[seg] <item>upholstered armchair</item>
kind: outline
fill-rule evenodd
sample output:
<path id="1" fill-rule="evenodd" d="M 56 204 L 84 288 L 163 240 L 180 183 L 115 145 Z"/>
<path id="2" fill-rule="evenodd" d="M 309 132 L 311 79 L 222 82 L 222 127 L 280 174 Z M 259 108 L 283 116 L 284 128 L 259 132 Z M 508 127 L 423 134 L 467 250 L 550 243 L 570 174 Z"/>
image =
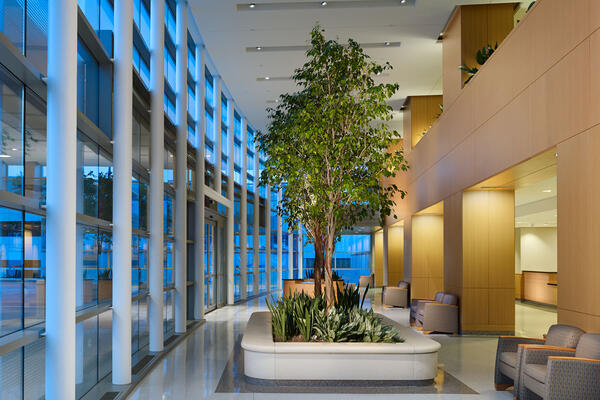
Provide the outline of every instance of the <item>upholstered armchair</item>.
<path id="1" fill-rule="evenodd" d="M 572 326 L 559 324 L 555 324 L 550 327 L 544 339 L 504 336 L 499 336 L 495 367 L 495 376 L 494 380 L 496 390 L 505 390 L 512 386 L 515 397 L 519 397 L 520 392 L 521 372 L 524 345 L 550 346 L 564 348 L 575 348 L 581 336 L 584 332 L 579 328 Z"/>
<path id="2" fill-rule="evenodd" d="M 406 308 L 408 306 L 409 292 L 409 286 L 408 282 L 403 281 L 399 282 L 397 287 L 391 286 L 387 286 L 383 288 L 382 295 L 382 304 L 385 306 L 389 306 Z"/>
<path id="3" fill-rule="evenodd" d="M 450 333 L 458 333 L 458 299 L 456 295 L 445 293 L 442 298 L 441 302 L 420 302 L 417 307 L 416 324 L 422 327 L 423 331 L 430 331 Z"/>
<path id="4" fill-rule="evenodd" d="M 412 299 L 411 301 L 410 312 L 410 317 L 411 321 L 416 320 L 417 310 L 420 303 L 431 302 L 441 302 L 444 295 L 444 293 L 442 292 L 437 292 L 434 297 L 434 299 Z"/>
<path id="5" fill-rule="evenodd" d="M 364 276 L 360 276 L 359 279 L 359 287 L 362 288 L 366 288 L 368 285 L 370 289 L 374 287 L 374 274 L 370 274 L 372 275 Z"/>
<path id="6" fill-rule="evenodd" d="M 600 399 L 600 334 L 583 334 L 578 343 L 576 349 L 530 345 L 525 345 L 523 353 L 522 380 L 520 394 L 520 400 L 540 399 L 549 400 L 576 399 L 581 400 Z"/>

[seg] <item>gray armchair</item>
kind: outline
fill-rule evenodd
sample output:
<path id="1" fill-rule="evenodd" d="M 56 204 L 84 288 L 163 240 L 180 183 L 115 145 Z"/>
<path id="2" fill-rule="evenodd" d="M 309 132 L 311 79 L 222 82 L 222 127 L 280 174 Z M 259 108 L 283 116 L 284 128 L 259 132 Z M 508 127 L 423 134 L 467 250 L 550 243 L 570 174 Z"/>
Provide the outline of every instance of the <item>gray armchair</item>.
<path id="1" fill-rule="evenodd" d="M 575 349 L 562 348 L 556 347 L 524 346 L 521 391 L 521 400 L 538 399 L 551 400 L 572 399 L 585 400 L 600 399 L 600 334 L 583 334 Z"/>
<path id="2" fill-rule="evenodd" d="M 444 294 L 443 292 L 437 292 L 435 295 L 434 299 L 412 299 L 411 301 L 410 312 L 410 317 L 411 321 L 415 320 L 416 318 L 418 307 L 420 303 L 431 302 L 435 302 L 439 303 L 442 301 Z"/>
<path id="3" fill-rule="evenodd" d="M 417 307 L 416 324 L 422 327 L 423 331 L 453 333 L 458 333 L 458 299 L 456 295 L 445 293 L 442 298 L 442 302 L 420 302 Z"/>
<path id="4" fill-rule="evenodd" d="M 584 332 L 579 328 L 572 326 L 559 324 L 555 324 L 550 327 L 545 339 L 504 336 L 499 337 L 497 350 L 494 381 L 496 390 L 505 390 L 512 386 L 515 397 L 519 397 L 520 393 L 520 383 L 522 380 L 522 370 L 523 349 L 525 345 L 540 345 L 564 348 L 575 348 L 581 336 Z"/>
<path id="5" fill-rule="evenodd" d="M 409 292 L 409 286 L 408 282 L 403 281 L 399 282 L 397 287 L 391 286 L 387 286 L 383 288 L 382 295 L 382 304 L 385 306 L 389 306 L 406 308 L 408 306 Z"/>

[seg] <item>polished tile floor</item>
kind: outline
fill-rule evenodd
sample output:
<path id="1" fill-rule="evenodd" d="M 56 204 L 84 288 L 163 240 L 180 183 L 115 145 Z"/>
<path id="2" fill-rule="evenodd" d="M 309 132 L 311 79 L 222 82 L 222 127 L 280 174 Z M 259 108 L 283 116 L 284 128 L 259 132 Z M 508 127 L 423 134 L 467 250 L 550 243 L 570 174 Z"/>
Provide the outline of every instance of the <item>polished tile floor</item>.
<path id="1" fill-rule="evenodd" d="M 493 370 L 497 341 L 495 337 L 477 336 L 457 336 L 433 335 L 433 338 L 441 342 L 442 346 L 439 358 L 440 366 L 479 394 L 354 394 L 264 393 L 215 393 L 223 372 L 230 358 L 236 342 L 252 312 L 266 310 L 264 296 L 239 305 L 226 307 L 210 313 L 206 316 L 206 323 L 195 331 L 161 361 L 144 379 L 129 398 L 131 400 L 230 399 L 339 399 L 401 399 L 512 399 L 511 392 L 495 392 L 493 388 Z M 551 324 L 556 322 L 556 313 L 549 309 L 533 306 L 528 304 L 516 303 L 516 331 L 517 335 L 541 336 Z M 400 309 L 383 309 L 377 304 L 373 305 L 376 310 L 401 323 L 408 323 L 408 311 Z"/>

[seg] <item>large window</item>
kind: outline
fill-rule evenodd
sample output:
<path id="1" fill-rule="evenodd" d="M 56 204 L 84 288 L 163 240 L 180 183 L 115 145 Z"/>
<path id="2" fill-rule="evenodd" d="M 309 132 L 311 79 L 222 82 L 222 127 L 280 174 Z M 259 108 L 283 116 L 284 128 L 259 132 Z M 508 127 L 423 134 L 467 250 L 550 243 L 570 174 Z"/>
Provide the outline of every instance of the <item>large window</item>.
<path id="1" fill-rule="evenodd" d="M 253 224 L 254 202 L 254 196 L 250 193 L 248 193 L 247 202 L 247 260 L 246 264 L 247 272 L 247 276 L 246 280 L 247 286 L 247 296 L 252 296 L 254 293 L 254 265 L 253 261 L 254 257 L 253 248 L 254 248 L 253 239 Z"/>
<path id="2" fill-rule="evenodd" d="M 271 231 L 267 234 L 270 234 L 271 249 L 270 260 L 270 265 L 271 269 L 270 278 L 271 290 L 277 289 L 278 285 L 278 273 L 277 252 L 280 245 L 277 234 L 278 230 L 278 216 L 277 212 L 278 194 L 276 191 L 272 191 L 270 197 L 270 208 L 271 206 L 270 215 L 266 217 L 270 219 L 270 223 Z"/>

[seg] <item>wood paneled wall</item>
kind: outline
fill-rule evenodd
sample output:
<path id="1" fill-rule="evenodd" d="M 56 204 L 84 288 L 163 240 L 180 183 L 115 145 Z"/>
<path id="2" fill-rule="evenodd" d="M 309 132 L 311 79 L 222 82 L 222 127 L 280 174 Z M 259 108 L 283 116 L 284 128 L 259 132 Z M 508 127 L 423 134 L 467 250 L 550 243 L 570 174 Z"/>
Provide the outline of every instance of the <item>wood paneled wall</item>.
<path id="1" fill-rule="evenodd" d="M 412 217 L 412 251 L 411 296 L 414 298 L 433 298 L 436 292 L 444 290 L 443 277 L 444 231 L 444 223 L 443 216 L 439 215 L 416 215 Z"/>
<path id="2" fill-rule="evenodd" d="M 388 285 L 395 286 L 400 281 L 404 280 L 404 228 L 401 226 L 397 226 L 393 227 L 390 227 L 388 231 L 389 238 L 388 243 L 388 264 L 389 268 L 388 281 Z"/>
<path id="3" fill-rule="evenodd" d="M 450 293 L 457 295 L 460 299 L 462 298 L 463 262 L 463 193 L 460 192 L 444 200 L 444 291 Z"/>
<path id="4" fill-rule="evenodd" d="M 595 126 L 587 131 L 558 145 L 558 299 L 558 322 L 576 325 L 589 332 L 600 332 L 600 209 L 600 188 L 598 182 L 600 175 L 600 126 Z M 600 84 L 600 56 L 595 55 L 595 82 Z M 600 35 L 594 41 L 596 52 L 600 49 Z"/>
<path id="5" fill-rule="evenodd" d="M 443 96 L 439 95 L 434 95 L 430 96 L 410 96 L 407 100 L 404 112 L 403 126 L 405 136 L 410 135 L 410 140 L 405 141 L 413 147 L 421 140 L 425 133 L 432 125 L 442 113 L 440 107 L 443 102 Z"/>
<path id="6" fill-rule="evenodd" d="M 383 282 L 383 233 L 381 229 L 380 231 L 373 233 L 374 247 L 374 266 L 375 282 L 375 286 L 378 287 L 382 286 Z"/>

